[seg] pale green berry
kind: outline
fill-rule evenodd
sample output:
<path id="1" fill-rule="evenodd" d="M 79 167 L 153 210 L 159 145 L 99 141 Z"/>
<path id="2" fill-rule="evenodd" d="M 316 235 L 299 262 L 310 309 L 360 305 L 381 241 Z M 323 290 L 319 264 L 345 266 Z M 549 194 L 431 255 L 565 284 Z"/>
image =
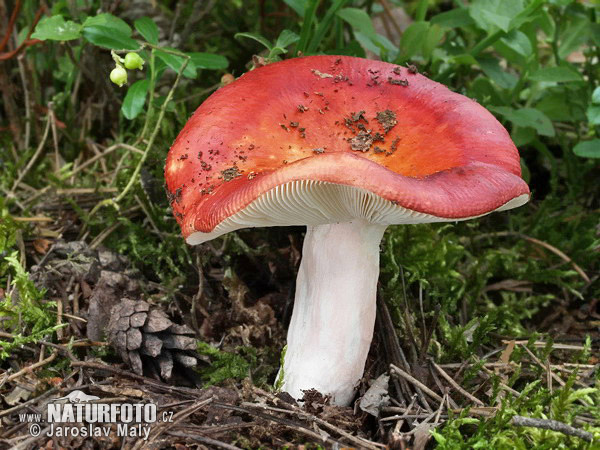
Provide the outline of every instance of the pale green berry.
<path id="1" fill-rule="evenodd" d="M 143 67 L 144 61 L 137 53 L 130 52 L 125 55 L 124 62 L 124 66 L 128 69 L 140 69 L 140 71 Z"/>
<path id="2" fill-rule="evenodd" d="M 111 72 L 110 75 L 110 79 L 112 82 L 120 87 L 127 83 L 127 72 L 124 68 L 120 66 L 116 66 Z"/>

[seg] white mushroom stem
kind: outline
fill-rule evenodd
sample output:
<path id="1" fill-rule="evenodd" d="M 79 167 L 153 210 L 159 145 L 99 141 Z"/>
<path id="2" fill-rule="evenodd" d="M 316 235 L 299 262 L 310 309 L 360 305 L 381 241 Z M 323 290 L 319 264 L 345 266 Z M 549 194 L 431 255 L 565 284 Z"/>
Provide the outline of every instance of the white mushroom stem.
<path id="1" fill-rule="evenodd" d="M 376 291 L 379 272 L 379 246 L 386 226 L 369 223 L 363 220 L 356 220 L 351 222 L 313 226 L 308 227 L 304 242 L 302 260 L 298 273 L 294 308 L 287 336 L 287 349 L 284 357 L 282 389 L 297 399 L 302 399 L 304 390 L 313 388 L 325 395 L 330 395 L 334 404 L 347 406 L 351 401 L 363 372 L 373 335 L 376 311 Z"/>

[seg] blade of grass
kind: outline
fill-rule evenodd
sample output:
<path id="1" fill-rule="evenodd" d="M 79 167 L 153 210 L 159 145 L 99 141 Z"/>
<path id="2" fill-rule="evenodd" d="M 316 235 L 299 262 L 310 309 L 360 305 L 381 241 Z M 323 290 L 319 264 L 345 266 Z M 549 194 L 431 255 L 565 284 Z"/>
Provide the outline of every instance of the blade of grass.
<path id="1" fill-rule="evenodd" d="M 297 50 L 305 54 L 307 47 L 311 32 L 312 25 L 316 15 L 316 10 L 319 5 L 320 0 L 312 0 L 306 9 L 300 35 L 300 39 L 297 45 Z"/>
<path id="2" fill-rule="evenodd" d="M 333 21 L 338 10 L 344 6 L 349 0 L 336 0 L 332 6 L 328 9 L 322 21 L 318 26 L 313 36 L 307 49 L 307 53 L 314 53 L 323 39 L 326 34 L 330 29 L 333 23 Z"/>

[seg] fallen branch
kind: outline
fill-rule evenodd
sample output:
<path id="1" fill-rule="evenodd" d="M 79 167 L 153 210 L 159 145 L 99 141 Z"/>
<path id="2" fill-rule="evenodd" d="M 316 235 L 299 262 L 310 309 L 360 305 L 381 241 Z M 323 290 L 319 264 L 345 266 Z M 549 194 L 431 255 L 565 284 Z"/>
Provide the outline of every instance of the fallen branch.
<path id="1" fill-rule="evenodd" d="M 424 393 L 428 395 L 439 403 L 443 403 L 443 398 L 434 392 L 425 385 L 419 381 L 403 370 L 393 364 L 390 364 L 390 368 L 393 373 L 405 379 L 417 387 L 421 389 Z"/>
<path id="2" fill-rule="evenodd" d="M 579 438 L 588 442 L 593 442 L 593 434 L 589 432 L 571 426 L 559 421 L 546 419 L 529 418 L 522 416 L 513 416 L 512 420 L 512 424 L 518 426 L 532 427 L 554 431 Z"/>

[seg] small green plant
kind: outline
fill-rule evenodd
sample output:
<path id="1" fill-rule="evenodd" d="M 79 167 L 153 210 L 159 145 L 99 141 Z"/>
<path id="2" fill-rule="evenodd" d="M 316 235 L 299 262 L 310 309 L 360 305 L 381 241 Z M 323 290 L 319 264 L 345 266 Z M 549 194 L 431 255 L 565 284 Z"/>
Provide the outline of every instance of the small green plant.
<path id="1" fill-rule="evenodd" d="M 0 317 L 5 330 L 20 330 L 13 333 L 13 339 L 9 341 L 0 340 L 0 360 L 7 358 L 13 350 L 23 345 L 36 342 L 46 338 L 65 325 L 56 325 L 55 302 L 45 300 L 45 292 L 36 288 L 19 259 L 19 252 L 14 249 L 16 242 L 17 225 L 7 213 L 0 201 L 0 283 L 4 284 L 9 276 L 11 277 L 10 291 L 4 294 L 4 298 L 0 300 Z"/>
<path id="2" fill-rule="evenodd" d="M 381 256 L 380 296 L 387 303 L 409 363 L 469 363 L 455 380 L 497 413 L 483 418 L 471 410 L 441 412 L 450 418 L 433 431 L 432 445 L 442 449 L 495 448 L 597 448 L 600 437 L 600 384 L 566 373 L 572 363 L 595 365 L 598 352 L 596 328 L 566 330 L 584 349 L 576 354 L 554 350 L 571 318 L 578 327 L 600 293 L 596 277 L 600 267 L 598 160 L 600 156 L 600 12 L 596 2 L 569 0 L 372 1 L 322 0 L 183 2 L 179 16 L 163 2 L 135 21 L 116 3 L 110 14 L 99 11 L 107 2 L 46 2 L 47 15 L 34 25 L 38 2 L 24 0 L 14 25 L 0 44 L 4 82 L 15 99 L 3 98 L 0 111 L 0 324 L 15 337 L 0 342 L 0 360 L 7 369 L 6 355 L 25 355 L 19 347 L 53 339 L 57 327 L 55 305 L 29 282 L 26 268 L 35 261 L 31 243 L 42 229 L 56 230 L 64 217 L 75 218 L 66 235 L 106 246 L 123 254 L 169 297 L 190 298 L 197 290 L 193 251 L 184 245 L 161 189 L 165 152 L 194 109 L 218 86 L 224 68 L 230 81 L 242 75 L 253 61 L 258 65 L 307 54 L 375 55 L 384 61 L 407 65 L 486 106 L 506 127 L 521 153 L 523 174 L 533 190 L 532 202 L 522 208 L 465 223 L 392 227 L 387 231 Z M 207 296 L 216 302 L 233 296 L 219 276 L 228 266 L 253 270 L 248 299 L 286 290 L 296 268 L 273 265 L 258 271 L 269 253 L 293 253 L 301 247 L 301 231 L 288 229 L 275 246 L 260 237 L 278 230 L 242 231 L 256 238 L 251 245 L 242 245 L 233 233 L 200 249 Z M 266 387 L 274 381 L 280 346 L 218 350 L 203 342 L 199 349 L 212 363 L 201 372 L 208 385 L 246 378 Z M 558 420 L 595 434 L 592 444 L 552 431 L 512 425 L 514 415 Z M 485 372 L 512 339 L 528 341 L 527 348 L 567 384 L 545 382 L 548 372 L 530 359 L 523 345 L 515 345 L 508 374 Z M 22 224 L 33 216 L 51 217 L 54 221 L 26 227 Z M 57 199 L 66 216 L 44 206 L 45 199 Z M 397 33 L 398 19 L 385 8 L 411 16 Z M 196 5 L 208 5 L 201 23 L 193 21 Z M 94 191 L 93 200 L 66 193 L 77 190 Z M 110 84 L 111 70 L 119 68 L 114 76 L 121 88 Z M 257 446 L 254 438 L 247 440 L 243 447 Z M 532 344 L 546 341 L 544 349 Z"/>
<path id="3" fill-rule="evenodd" d="M 523 387 L 518 397 L 508 393 L 501 402 L 498 412 L 492 417 L 487 419 L 468 417 L 468 411 L 464 411 L 458 415 L 452 415 L 443 428 L 432 431 L 438 449 L 447 450 L 479 448 L 518 449 L 594 449 L 600 437 L 600 427 L 588 424 L 583 426 L 583 429 L 593 434 L 595 442 L 587 443 L 576 437 L 569 436 L 559 432 L 531 427 L 516 427 L 512 425 L 512 417 L 517 415 L 535 418 L 558 420 L 569 424 L 577 414 L 585 413 L 597 417 L 600 409 L 600 388 L 573 388 L 574 373 L 566 385 L 551 393 L 538 381 L 532 382 Z"/>
<path id="4" fill-rule="evenodd" d="M 137 81 L 130 86 L 121 108 L 123 115 L 130 120 L 138 116 L 143 110 L 149 94 L 151 99 L 157 82 L 168 67 L 187 78 L 196 78 L 198 69 L 214 70 L 227 68 L 228 60 L 220 55 L 198 52 L 185 53 L 175 49 L 159 45 L 159 29 L 155 22 L 146 16 L 134 21 L 135 29 L 142 39 L 138 40 L 132 38 L 133 30 L 125 21 L 108 13 L 88 17 L 82 24 L 65 18 L 60 14 L 42 19 L 32 37 L 37 39 L 63 42 L 81 39 L 105 49 L 111 50 L 117 65 L 110 74 L 111 81 L 121 87 L 127 83 L 127 70 L 142 69 L 144 60 L 150 60 L 150 70 L 146 79 Z M 152 104 L 150 100 L 147 114 L 151 112 Z M 118 53 L 125 53 L 125 58 L 119 58 Z M 146 49 L 151 49 L 148 57 Z"/>

